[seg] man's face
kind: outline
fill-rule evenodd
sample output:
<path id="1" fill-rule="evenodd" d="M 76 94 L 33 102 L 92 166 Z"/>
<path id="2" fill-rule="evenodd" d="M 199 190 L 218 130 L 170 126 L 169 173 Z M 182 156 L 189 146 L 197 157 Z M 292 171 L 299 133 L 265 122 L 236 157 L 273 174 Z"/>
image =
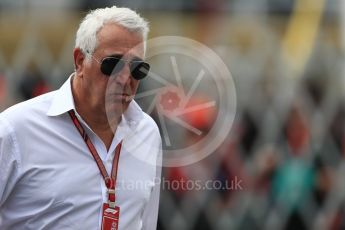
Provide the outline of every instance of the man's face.
<path id="1" fill-rule="evenodd" d="M 97 46 L 93 54 L 93 58 L 89 60 L 84 59 L 84 61 L 82 70 L 83 84 L 85 91 L 89 94 L 85 101 L 91 107 L 106 113 L 110 119 L 114 116 L 117 117 L 123 113 L 127 109 L 130 102 L 137 90 L 139 82 L 132 77 L 130 71 L 129 64 L 127 64 L 117 73 L 109 77 L 102 73 L 100 67 L 103 58 L 116 55 L 117 56 L 121 55 L 125 60 L 130 61 L 134 59 L 144 59 L 144 50 L 141 36 L 115 24 L 107 24 L 97 33 L 98 41 Z"/>

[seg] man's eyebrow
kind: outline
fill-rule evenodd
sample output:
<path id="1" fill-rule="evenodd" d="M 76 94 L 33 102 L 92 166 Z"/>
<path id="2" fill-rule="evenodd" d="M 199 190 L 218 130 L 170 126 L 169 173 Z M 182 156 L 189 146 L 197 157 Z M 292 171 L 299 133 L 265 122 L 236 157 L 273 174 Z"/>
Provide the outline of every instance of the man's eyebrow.
<path id="1" fill-rule="evenodd" d="M 142 58 L 135 56 L 132 58 L 132 61 L 144 61 Z"/>
<path id="2" fill-rule="evenodd" d="M 123 58 L 124 55 L 119 53 L 115 54 L 111 54 L 106 56 L 107 57 L 122 58 Z M 143 59 L 137 56 L 132 56 L 134 57 L 131 57 L 130 61 L 144 61 Z"/>
<path id="3" fill-rule="evenodd" d="M 124 54 L 118 53 L 114 53 L 116 54 L 112 54 L 105 56 L 108 57 L 121 57 L 122 59 L 123 55 Z"/>

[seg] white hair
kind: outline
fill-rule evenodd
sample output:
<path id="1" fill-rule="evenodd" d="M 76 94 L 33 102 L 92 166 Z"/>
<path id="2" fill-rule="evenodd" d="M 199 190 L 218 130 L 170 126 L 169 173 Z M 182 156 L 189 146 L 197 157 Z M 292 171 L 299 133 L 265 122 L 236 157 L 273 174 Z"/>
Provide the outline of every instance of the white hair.
<path id="1" fill-rule="evenodd" d="M 98 44 L 97 34 L 104 25 L 108 23 L 114 23 L 119 25 L 125 28 L 130 32 L 134 32 L 142 36 L 144 44 L 144 51 L 146 47 L 146 43 L 147 35 L 149 30 L 147 21 L 134 11 L 128 8 L 121 8 L 114 6 L 112 7 L 102 8 L 94 10 L 89 12 L 82 21 L 80 25 L 76 34 L 75 48 L 80 48 L 84 54 L 93 54 Z"/>

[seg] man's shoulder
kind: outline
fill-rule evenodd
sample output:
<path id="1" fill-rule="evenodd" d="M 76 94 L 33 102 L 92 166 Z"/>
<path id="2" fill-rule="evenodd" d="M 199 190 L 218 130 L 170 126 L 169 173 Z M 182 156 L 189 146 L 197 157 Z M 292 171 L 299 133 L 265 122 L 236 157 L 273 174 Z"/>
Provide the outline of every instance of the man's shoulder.
<path id="1" fill-rule="evenodd" d="M 55 91 L 53 91 L 22 102 L 21 102 L 10 107 L 3 111 L 0 115 L 1 117 L 6 119 L 8 122 L 13 123 L 24 121 L 28 118 L 35 118 L 39 119 L 41 115 L 45 115 L 48 110 L 52 100 L 53 96 L 55 93 Z"/>

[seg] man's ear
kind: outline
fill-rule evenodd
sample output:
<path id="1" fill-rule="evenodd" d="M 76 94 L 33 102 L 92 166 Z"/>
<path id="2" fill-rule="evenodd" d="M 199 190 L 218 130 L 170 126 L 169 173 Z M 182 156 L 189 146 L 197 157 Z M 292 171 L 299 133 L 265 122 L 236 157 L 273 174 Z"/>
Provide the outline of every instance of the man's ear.
<path id="1" fill-rule="evenodd" d="M 85 58 L 85 56 L 81 49 L 80 48 L 76 48 L 73 50 L 74 62 L 75 72 L 77 76 L 82 76 L 82 71 Z"/>

